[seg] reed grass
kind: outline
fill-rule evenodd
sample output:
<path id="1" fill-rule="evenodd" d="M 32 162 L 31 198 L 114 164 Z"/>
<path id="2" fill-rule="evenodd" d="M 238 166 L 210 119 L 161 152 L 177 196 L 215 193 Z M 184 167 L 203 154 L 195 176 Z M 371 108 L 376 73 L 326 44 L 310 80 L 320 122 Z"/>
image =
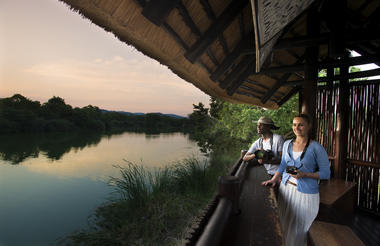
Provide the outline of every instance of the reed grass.
<path id="1" fill-rule="evenodd" d="M 65 245 L 153 245 L 157 246 L 164 245 L 181 245 L 186 229 L 192 224 L 192 219 L 198 215 L 212 197 L 215 191 L 217 177 L 226 173 L 227 166 L 232 163 L 231 159 L 219 160 L 215 162 L 203 161 L 191 157 L 165 167 L 151 171 L 145 167 L 126 162 L 126 166 L 117 166 L 120 170 L 120 177 L 112 177 L 108 183 L 114 187 L 117 197 L 97 209 L 90 221 L 90 229 L 75 232 L 58 243 Z"/>

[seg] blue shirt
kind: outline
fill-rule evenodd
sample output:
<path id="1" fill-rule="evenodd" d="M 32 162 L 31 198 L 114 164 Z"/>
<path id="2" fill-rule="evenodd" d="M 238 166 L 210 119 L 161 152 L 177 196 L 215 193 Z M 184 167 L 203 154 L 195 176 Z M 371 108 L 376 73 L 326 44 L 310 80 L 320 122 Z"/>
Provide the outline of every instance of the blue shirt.
<path id="1" fill-rule="evenodd" d="M 330 179 L 330 172 L 329 161 L 327 153 L 325 149 L 316 141 L 312 141 L 309 145 L 301 162 L 299 157 L 294 161 L 292 152 L 293 153 L 291 140 L 287 140 L 284 144 L 282 152 L 282 157 L 278 172 L 282 174 L 282 182 L 280 183 L 286 184 L 290 176 L 285 170 L 288 165 L 290 166 L 301 167 L 299 170 L 303 172 L 310 172 L 308 173 L 318 172 L 320 179 Z M 305 177 L 297 180 L 297 190 L 303 193 L 314 194 L 319 192 L 318 183 L 318 179 L 308 178 Z"/>

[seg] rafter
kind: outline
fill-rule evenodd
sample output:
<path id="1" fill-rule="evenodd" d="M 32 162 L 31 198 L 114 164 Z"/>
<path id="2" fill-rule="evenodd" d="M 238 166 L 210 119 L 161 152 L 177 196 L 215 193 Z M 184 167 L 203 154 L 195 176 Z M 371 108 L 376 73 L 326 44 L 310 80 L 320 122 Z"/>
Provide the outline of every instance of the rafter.
<path id="1" fill-rule="evenodd" d="M 266 90 L 268 90 L 270 89 L 266 86 L 265 86 L 258 82 L 252 80 L 248 78 L 243 82 L 247 83 L 260 87 Z"/>
<path id="2" fill-rule="evenodd" d="M 240 11 L 247 5 L 248 1 L 244 0 L 236 0 L 231 2 L 231 3 L 212 25 L 201 37 L 185 54 L 185 56 L 190 62 L 194 63 L 206 50 L 215 40 L 221 32 L 227 28 L 231 23 Z"/>
<path id="3" fill-rule="evenodd" d="M 238 88 L 242 85 L 247 77 L 254 71 L 255 65 L 255 59 L 253 59 L 247 66 L 245 69 L 237 78 L 227 89 L 227 94 L 231 96 L 235 93 Z"/>
<path id="4" fill-rule="evenodd" d="M 215 13 L 214 13 L 212 8 L 208 1 L 209 0 L 200 0 L 200 2 L 207 15 L 211 20 L 215 20 L 216 18 Z"/>
<path id="5" fill-rule="evenodd" d="M 275 85 L 273 86 L 261 100 L 261 101 L 264 105 L 274 94 L 283 84 L 283 83 L 287 81 L 292 74 L 290 73 L 288 74 L 286 74 L 282 75 L 280 79 L 276 81 Z"/>
<path id="6" fill-rule="evenodd" d="M 216 81 L 231 67 L 234 62 L 241 54 L 242 50 L 250 45 L 250 42 L 254 43 L 253 42 L 252 37 L 253 39 L 253 34 L 251 33 L 241 40 L 231 53 L 227 55 L 227 56 L 223 61 L 217 68 L 210 76 L 211 80 Z"/>
<path id="7" fill-rule="evenodd" d="M 295 87 L 285 96 L 279 101 L 278 100 L 277 105 L 280 107 L 281 106 L 293 96 L 297 93 L 298 93 L 300 89 L 301 88 L 297 86 Z"/>
<path id="8" fill-rule="evenodd" d="M 146 3 L 143 9 L 142 14 L 153 23 L 158 26 L 161 26 L 173 8 L 175 8 L 180 1 L 181 0 L 161 0 L 159 1 L 152 1 L 146 2 Z"/>
<path id="9" fill-rule="evenodd" d="M 255 61 L 255 56 L 247 56 L 243 58 L 243 59 L 234 69 L 230 74 L 228 74 L 224 80 L 220 82 L 220 87 L 224 89 L 228 87 L 233 80 L 235 78 L 241 74 L 246 66 L 251 63 Z"/>
<path id="10" fill-rule="evenodd" d="M 176 32 L 172 29 L 170 25 L 165 22 L 162 25 L 163 28 L 171 35 L 174 40 L 176 40 L 176 42 L 180 44 L 185 50 L 188 50 L 189 48 L 188 46 Z"/>
<path id="11" fill-rule="evenodd" d="M 196 25 L 190 16 L 186 8 L 181 1 L 179 1 L 177 7 L 180 13 L 183 18 L 183 19 L 186 24 L 191 30 L 191 31 L 199 37 L 201 36 L 201 32 L 199 28 Z"/>

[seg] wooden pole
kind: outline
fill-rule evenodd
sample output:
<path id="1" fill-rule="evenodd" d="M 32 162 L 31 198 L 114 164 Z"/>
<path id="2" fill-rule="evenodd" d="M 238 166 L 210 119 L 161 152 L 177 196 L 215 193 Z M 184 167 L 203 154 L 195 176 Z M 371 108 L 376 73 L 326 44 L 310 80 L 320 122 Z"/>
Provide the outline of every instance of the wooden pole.
<path id="1" fill-rule="evenodd" d="M 349 83 L 348 79 L 341 79 L 339 85 L 339 93 L 338 91 L 339 98 L 339 102 L 337 110 L 337 123 L 335 145 L 335 153 L 336 161 L 337 165 L 335 169 L 335 173 L 336 177 L 341 178 L 345 178 L 345 173 L 347 156 L 348 136 L 348 122 L 349 116 L 348 118 L 349 110 Z M 343 65 L 340 69 L 340 73 L 343 77 L 347 75 L 349 71 L 349 67 Z"/>
<path id="2" fill-rule="evenodd" d="M 304 86 L 301 92 L 302 93 L 301 100 L 301 106 L 302 112 L 307 114 L 311 117 L 313 124 L 314 122 L 311 132 L 311 137 L 315 139 L 316 129 L 315 131 L 316 125 L 315 123 L 316 119 L 316 98 L 317 90 L 318 68 L 318 46 L 307 47 L 305 54 L 306 54 L 305 59 L 306 59 L 305 66 L 305 81 Z M 314 36 L 319 34 L 319 18 L 318 14 L 315 9 L 311 9 L 308 13 L 307 18 L 307 32 L 308 36 Z"/>

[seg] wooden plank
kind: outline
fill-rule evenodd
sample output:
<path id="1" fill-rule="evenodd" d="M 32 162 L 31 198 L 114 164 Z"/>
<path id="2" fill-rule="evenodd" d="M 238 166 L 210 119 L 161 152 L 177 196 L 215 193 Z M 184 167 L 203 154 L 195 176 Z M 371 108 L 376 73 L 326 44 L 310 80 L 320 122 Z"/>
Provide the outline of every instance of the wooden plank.
<path id="1" fill-rule="evenodd" d="M 211 26 L 191 48 L 185 53 L 185 57 L 192 63 L 194 63 L 206 50 L 215 40 L 218 36 L 224 30 L 231 24 L 234 19 L 247 4 L 249 2 L 245 0 L 236 0 L 231 2 L 229 5 L 218 18 Z"/>
<path id="2" fill-rule="evenodd" d="M 274 246 L 279 245 L 283 245 L 282 238 L 282 233 L 280 228 L 277 204 L 274 189 L 266 187 L 261 185 L 261 182 L 268 179 L 268 175 L 263 166 L 255 166 L 246 168 L 245 180 L 240 198 L 240 202 L 241 216 L 233 216 L 231 222 L 225 231 L 223 240 L 219 246 L 231 246 L 254 245 L 270 245 Z"/>

